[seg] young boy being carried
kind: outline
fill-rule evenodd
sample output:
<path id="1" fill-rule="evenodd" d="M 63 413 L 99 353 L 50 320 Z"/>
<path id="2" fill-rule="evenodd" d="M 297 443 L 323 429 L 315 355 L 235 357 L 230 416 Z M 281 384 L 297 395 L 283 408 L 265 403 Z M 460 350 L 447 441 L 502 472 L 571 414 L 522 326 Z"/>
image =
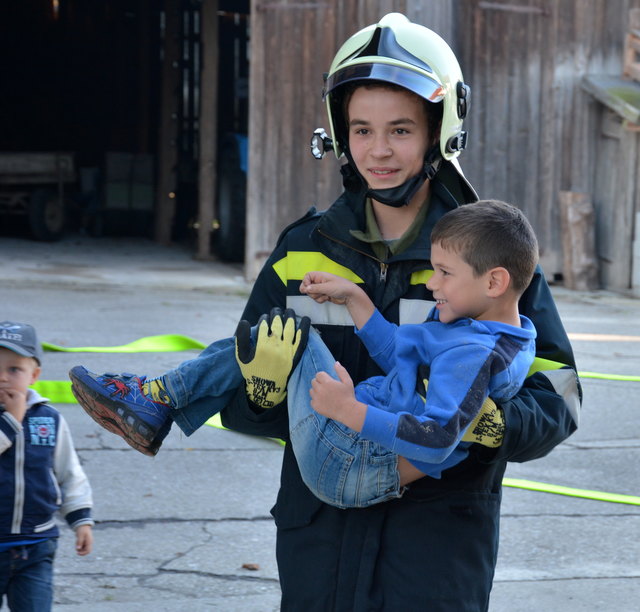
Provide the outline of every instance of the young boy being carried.
<path id="1" fill-rule="evenodd" d="M 44 612 L 51 610 L 53 598 L 53 565 L 59 532 L 53 514 L 58 509 L 75 532 L 75 546 L 77 554 L 83 556 L 91 552 L 93 539 L 91 514 L 92 494 L 89 483 L 76 454 L 69 429 L 61 414 L 29 386 L 36 382 L 41 372 L 42 350 L 33 327 L 27 324 L 5 321 L 0 324 L 0 602 L 6 594 L 10 610 L 36 610 Z"/>
<path id="2" fill-rule="evenodd" d="M 266 394 L 284 387 L 274 363 L 264 377 L 245 379 L 242 370 L 255 356 L 251 337 L 268 334 L 271 342 L 281 342 L 283 355 L 290 353 L 297 364 L 287 384 L 290 437 L 303 480 L 319 499 L 338 507 L 363 507 L 400 496 L 407 484 L 426 475 L 435 478 L 467 457 L 471 443 L 462 441 L 466 430 L 481 431 L 484 399 L 504 401 L 519 391 L 535 355 L 535 330 L 530 320 L 518 313 L 518 299 L 531 280 L 538 258 L 538 246 L 533 230 L 524 215 L 512 205 L 490 200 L 462 206 L 447 213 L 435 225 L 431 236 L 433 272 L 427 283 L 436 303 L 424 324 L 396 326 L 383 318 L 361 287 L 335 275 L 309 271 L 299 289 L 318 302 L 344 303 L 368 352 L 386 374 L 354 385 L 346 370 L 336 361 L 304 317 L 297 325 L 292 312 L 262 320 L 254 329 L 241 321 L 235 338 L 218 341 L 206 349 L 220 355 L 219 366 L 211 372 L 215 382 L 206 390 L 190 390 L 190 400 L 206 397 L 221 410 L 240 384 L 263 386 Z M 180 403 L 174 399 L 180 381 L 172 379 L 172 372 L 151 380 L 131 375 L 96 375 L 79 366 L 70 371 L 74 393 L 87 412 L 100 424 L 123 437 L 131 446 L 154 455 L 174 418 L 179 424 Z M 493 430 L 490 436 L 498 445 L 502 434 Z M 495 426 L 496 416 L 488 420 Z"/>

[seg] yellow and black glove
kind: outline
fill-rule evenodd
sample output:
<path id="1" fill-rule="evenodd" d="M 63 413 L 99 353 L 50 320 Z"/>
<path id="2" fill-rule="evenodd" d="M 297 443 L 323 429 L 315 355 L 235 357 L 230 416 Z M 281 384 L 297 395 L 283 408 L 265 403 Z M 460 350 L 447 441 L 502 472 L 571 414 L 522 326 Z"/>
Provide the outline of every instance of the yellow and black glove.
<path id="1" fill-rule="evenodd" d="M 502 444 L 506 427 L 503 412 L 495 403 L 491 398 L 487 398 L 483 403 L 479 412 L 472 422 L 463 436 L 461 441 L 477 443 L 490 448 L 496 448 Z M 416 391 L 425 399 L 429 381 L 428 382 L 429 369 L 427 366 L 420 366 L 418 373 L 418 381 L 416 387 Z"/>
<path id="2" fill-rule="evenodd" d="M 484 402 L 478 414 L 472 422 L 462 438 L 462 441 L 477 443 L 491 448 L 495 448 L 501 445 L 503 440 L 506 427 L 503 412 L 495 403 L 491 398 L 487 398 Z"/>
<path id="3" fill-rule="evenodd" d="M 285 398 L 288 379 L 301 357 L 307 343 L 311 319 L 304 317 L 297 323 L 295 313 L 291 308 L 284 311 L 275 307 L 268 315 L 262 315 L 258 322 L 255 342 L 251 338 L 251 327 L 248 321 L 240 321 L 235 333 L 236 358 L 246 384 L 247 397 L 255 405 L 263 409 L 271 408 L 281 403 Z"/>

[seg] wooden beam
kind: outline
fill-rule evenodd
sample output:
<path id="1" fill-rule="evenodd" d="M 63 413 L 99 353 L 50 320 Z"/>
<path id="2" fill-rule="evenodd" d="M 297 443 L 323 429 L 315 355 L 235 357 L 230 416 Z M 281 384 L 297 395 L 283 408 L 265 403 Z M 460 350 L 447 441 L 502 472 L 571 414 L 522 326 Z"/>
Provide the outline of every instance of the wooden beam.
<path id="1" fill-rule="evenodd" d="M 156 241 L 162 244 L 169 244 L 171 240 L 176 204 L 177 168 L 178 156 L 177 143 L 178 133 L 180 66 L 181 17 L 180 0 L 165 0 L 165 24 L 163 46 L 163 53 L 160 130 L 158 148 L 158 167 L 155 227 L 154 236 Z"/>
<path id="2" fill-rule="evenodd" d="M 200 106 L 199 158 L 198 179 L 199 185 L 198 208 L 198 240 L 197 259 L 206 260 L 211 259 L 211 234 L 216 216 L 217 154 L 217 122 L 218 72 L 218 0 L 203 0 L 201 11 L 201 32 L 202 58 Z"/>
<path id="3" fill-rule="evenodd" d="M 589 194 L 569 191 L 561 191 L 559 195 L 563 253 L 563 274 L 564 286 L 570 289 L 585 291 L 598 289 L 598 274 L 597 261 L 595 253 L 595 214 L 594 207 Z"/>

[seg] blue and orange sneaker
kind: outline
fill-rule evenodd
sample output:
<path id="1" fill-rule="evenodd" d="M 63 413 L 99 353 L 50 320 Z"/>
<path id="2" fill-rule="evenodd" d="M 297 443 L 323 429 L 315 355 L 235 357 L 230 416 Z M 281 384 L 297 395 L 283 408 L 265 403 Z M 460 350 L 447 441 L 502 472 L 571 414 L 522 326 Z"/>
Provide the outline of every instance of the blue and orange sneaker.
<path id="1" fill-rule="evenodd" d="M 131 447 L 148 456 L 156 455 L 172 424 L 170 416 L 171 400 L 159 379 L 149 379 L 126 373 L 120 374 L 96 374 L 79 365 L 70 370 L 69 375 L 72 382 L 72 391 L 79 403 L 94 420 L 105 429 L 122 437 Z"/>

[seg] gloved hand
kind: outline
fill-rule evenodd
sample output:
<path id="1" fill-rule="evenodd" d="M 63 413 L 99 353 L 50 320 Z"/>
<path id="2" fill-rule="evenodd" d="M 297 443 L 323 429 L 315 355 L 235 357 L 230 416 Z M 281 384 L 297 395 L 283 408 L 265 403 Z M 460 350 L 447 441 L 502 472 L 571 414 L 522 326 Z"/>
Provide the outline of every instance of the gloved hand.
<path id="1" fill-rule="evenodd" d="M 307 343 L 310 325 L 310 317 L 304 317 L 296 324 L 295 312 L 291 309 L 283 311 L 279 308 L 275 308 L 267 315 L 262 315 L 258 322 L 255 343 L 251 340 L 251 327 L 248 321 L 240 321 L 235 333 L 236 358 L 245 380 L 247 396 L 252 403 L 263 409 L 271 408 L 281 403 L 285 398 L 287 381 L 301 357 Z"/>
<path id="2" fill-rule="evenodd" d="M 495 403 L 491 398 L 487 398 L 483 403 L 481 408 L 463 436 L 461 441 L 477 443 L 491 448 L 495 448 L 501 445 L 503 440 L 506 427 L 503 412 Z M 427 366 L 420 366 L 418 373 L 418 381 L 416 387 L 416 391 L 425 399 L 429 382 L 428 380 L 429 370 Z"/>
<path id="3" fill-rule="evenodd" d="M 501 445 L 503 440 L 506 428 L 503 411 L 499 408 L 491 398 L 487 398 L 484 402 L 478 414 L 472 422 L 462 438 L 462 441 L 477 443 L 491 448 L 495 448 Z"/>

